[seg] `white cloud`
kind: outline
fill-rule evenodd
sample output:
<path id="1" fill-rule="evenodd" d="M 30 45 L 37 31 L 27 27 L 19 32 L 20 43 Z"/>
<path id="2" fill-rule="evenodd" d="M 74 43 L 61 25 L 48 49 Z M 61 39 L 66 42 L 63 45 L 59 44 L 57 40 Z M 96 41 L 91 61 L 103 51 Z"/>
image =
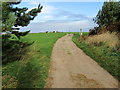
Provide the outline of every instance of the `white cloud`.
<path id="1" fill-rule="evenodd" d="M 81 27 L 83 30 L 84 31 L 89 31 L 89 29 L 94 27 L 95 25 L 93 21 L 91 20 L 84 20 L 80 21 L 48 21 L 42 22 L 32 23 L 27 27 L 23 29 L 20 30 L 31 30 L 31 32 L 36 32 L 34 33 L 38 32 L 53 31 L 53 30 L 64 31 L 68 31 L 66 32 L 70 31 L 75 32 L 77 31 L 78 32 Z"/>
<path id="2" fill-rule="evenodd" d="M 40 2 L 30 1 L 29 4 L 36 5 L 40 4 L 38 3 Z"/>
<path id="3" fill-rule="evenodd" d="M 32 5 L 38 5 L 39 3 L 42 4 L 46 1 L 43 0 L 27 0 L 22 2 L 27 2 Z"/>
<path id="4" fill-rule="evenodd" d="M 58 8 L 56 8 L 56 7 L 45 4 L 43 6 L 43 10 L 42 8 L 41 13 L 37 14 L 39 15 L 31 22 L 43 22 L 54 19 L 55 18 L 57 18 L 52 15 L 54 11 L 55 13 Z M 27 12 L 33 9 L 34 8 L 38 8 L 36 7 L 38 6 L 29 8 Z"/>
<path id="5" fill-rule="evenodd" d="M 31 1 L 27 2 L 31 5 L 31 8 L 28 10 L 30 10 L 36 6 L 37 7 L 40 3 L 42 7 L 43 5 L 42 13 L 47 14 L 48 14 L 58 9 L 59 8 L 57 8 L 53 6 L 48 5 L 47 3 L 43 2 L 35 1 L 37 2 Z M 32 7 L 33 4 L 34 7 Z"/>
<path id="6" fill-rule="evenodd" d="M 46 20 L 54 19 L 52 18 L 54 17 L 50 15 L 46 15 L 46 16 L 41 17 Z"/>
<path id="7" fill-rule="evenodd" d="M 59 8 L 53 7 L 55 6 L 45 5 L 42 10 L 42 13 L 49 14 L 58 9 Z"/>
<path id="8" fill-rule="evenodd" d="M 42 7 L 43 6 L 42 10 L 41 11 L 42 14 L 49 14 L 56 10 L 57 10 L 57 8 L 53 6 L 48 5 L 44 0 L 33 0 L 35 1 L 31 0 L 27 0 L 25 1 L 29 3 L 28 4 L 32 5 L 30 6 L 32 7 L 27 10 L 29 11 L 34 8 L 38 8 L 37 7 L 40 3 Z"/>
<path id="9" fill-rule="evenodd" d="M 44 31 L 44 32 L 48 30 L 49 31 L 57 30 L 60 31 L 71 31 L 76 32 L 74 31 L 79 31 L 80 27 L 81 28 L 85 31 L 88 31 L 89 29 L 94 27 L 95 25 L 92 19 L 92 17 L 87 16 L 79 14 L 76 14 L 68 11 L 60 10 L 59 8 L 46 4 L 42 5 L 44 6 L 41 13 L 39 14 L 38 15 L 35 19 L 35 20 L 32 21 L 30 25 L 29 23 L 29 26 L 24 28 L 21 28 L 21 30 L 31 30 L 33 32 L 39 32 Z M 30 3 L 33 4 L 38 4 L 36 3 Z M 30 10 L 33 8 L 28 9 Z"/>

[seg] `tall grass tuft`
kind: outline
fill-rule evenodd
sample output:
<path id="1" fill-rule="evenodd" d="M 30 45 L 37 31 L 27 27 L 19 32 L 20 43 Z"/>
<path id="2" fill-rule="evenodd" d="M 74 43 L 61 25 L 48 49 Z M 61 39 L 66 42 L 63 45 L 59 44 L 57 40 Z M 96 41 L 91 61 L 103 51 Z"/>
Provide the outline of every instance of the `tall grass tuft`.
<path id="1" fill-rule="evenodd" d="M 116 32 L 111 33 L 107 32 L 99 35 L 90 36 L 86 39 L 86 43 L 90 45 L 92 45 L 99 46 L 104 45 L 108 47 L 115 48 L 119 46 L 120 45 L 119 41 L 120 42 L 119 38 L 118 37 Z"/>

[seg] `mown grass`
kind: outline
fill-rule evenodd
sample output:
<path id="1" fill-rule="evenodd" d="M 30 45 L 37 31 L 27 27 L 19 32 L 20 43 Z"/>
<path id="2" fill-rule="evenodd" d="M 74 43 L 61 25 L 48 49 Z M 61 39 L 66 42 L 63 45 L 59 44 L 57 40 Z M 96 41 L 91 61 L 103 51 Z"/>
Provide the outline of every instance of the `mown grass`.
<path id="1" fill-rule="evenodd" d="M 32 33 L 22 38 L 21 41 L 28 42 L 30 43 L 34 41 L 34 43 L 30 46 L 26 48 L 27 52 L 22 58 L 21 60 L 12 62 L 5 65 L 3 65 L 2 70 L 2 84 L 3 88 L 43 88 L 45 84 L 48 73 L 50 58 L 52 50 L 53 47 L 57 39 L 65 35 L 67 33 Z"/>
<path id="2" fill-rule="evenodd" d="M 99 62 L 97 63 L 109 72 L 109 73 L 119 80 L 120 80 L 119 67 L 118 62 L 119 64 L 120 56 L 120 52 L 118 52 L 118 51 L 114 49 L 109 47 L 105 47 L 104 45 L 97 46 L 89 45 L 87 43 L 86 44 L 84 39 L 80 39 L 80 36 L 78 34 L 74 34 L 73 38 L 73 42 L 80 48 L 89 56 L 95 60 L 97 62 Z M 84 35 L 86 35 L 85 33 Z"/>

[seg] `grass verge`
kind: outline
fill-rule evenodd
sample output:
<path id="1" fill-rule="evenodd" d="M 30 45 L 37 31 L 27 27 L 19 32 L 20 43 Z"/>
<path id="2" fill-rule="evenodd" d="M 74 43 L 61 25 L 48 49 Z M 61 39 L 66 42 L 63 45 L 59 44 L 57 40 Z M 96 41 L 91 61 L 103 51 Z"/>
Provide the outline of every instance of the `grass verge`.
<path id="1" fill-rule="evenodd" d="M 111 48 L 103 46 L 104 45 L 98 46 L 88 45 L 87 42 L 86 44 L 84 39 L 80 39 L 79 37 L 81 37 L 77 34 L 74 34 L 73 38 L 72 39 L 75 44 L 80 48 L 89 56 L 95 60 L 97 62 L 99 62 L 97 63 L 109 72 L 109 73 L 119 80 L 120 80 L 119 67 L 118 62 L 119 64 L 120 56 L 120 52 L 118 52 L 115 50 Z M 86 35 L 86 33 L 83 34 Z"/>
<path id="2" fill-rule="evenodd" d="M 52 50 L 53 47 L 58 38 L 59 38 L 65 35 L 67 33 L 33 33 L 29 34 L 20 40 L 26 42 L 30 42 L 30 43 L 34 41 L 34 43 L 30 46 L 25 49 L 27 49 L 27 53 L 23 56 L 21 60 L 12 62 L 2 66 L 2 84 L 3 88 L 43 88 L 45 84 L 48 73 L 50 58 Z"/>

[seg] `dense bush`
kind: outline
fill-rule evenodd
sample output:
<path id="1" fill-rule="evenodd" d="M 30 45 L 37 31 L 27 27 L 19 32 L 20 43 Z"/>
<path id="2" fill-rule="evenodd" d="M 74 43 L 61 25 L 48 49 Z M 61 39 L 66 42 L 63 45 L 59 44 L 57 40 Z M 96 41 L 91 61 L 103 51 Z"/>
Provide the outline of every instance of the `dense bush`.
<path id="1" fill-rule="evenodd" d="M 20 60 L 22 55 L 24 55 L 24 53 L 28 50 L 25 48 L 33 43 L 20 42 L 22 41 L 18 40 L 9 40 L 11 39 L 7 38 L 11 36 L 7 34 L 6 35 L 2 35 L 2 39 L 3 37 L 2 42 L 2 63 L 5 64 L 16 60 Z"/>
<path id="2" fill-rule="evenodd" d="M 100 34 L 108 32 L 112 32 L 110 33 L 115 32 L 120 33 L 120 22 L 115 22 L 113 23 L 109 24 L 111 25 L 99 27 L 94 27 L 94 29 L 90 29 L 89 34 L 89 36 L 92 35 Z"/>
<path id="3" fill-rule="evenodd" d="M 100 26 L 98 27 L 104 26 L 108 26 L 112 23 L 119 22 L 120 20 L 120 1 L 111 0 L 113 1 L 109 0 L 107 1 L 105 1 L 103 5 L 101 10 L 99 10 L 99 11 L 94 19 L 94 21 Z"/>
<path id="4" fill-rule="evenodd" d="M 89 37 L 91 35 L 96 35 L 98 30 L 98 27 L 94 27 L 94 29 L 90 29 L 89 31 L 89 35 L 88 33 Z"/>
<path id="5" fill-rule="evenodd" d="M 120 33 L 120 20 L 119 22 L 115 22 L 110 24 L 110 25 L 106 27 L 107 30 L 111 32 L 116 32 Z"/>
<path id="6" fill-rule="evenodd" d="M 99 10 L 95 18 L 93 19 L 96 24 L 98 24 L 98 27 L 93 28 L 95 29 L 90 30 L 90 31 L 89 35 L 93 35 L 105 33 L 109 31 L 110 32 L 115 32 L 120 33 L 120 13 L 119 15 L 120 11 L 119 9 L 120 7 L 120 1 L 116 1 L 112 0 L 114 1 L 109 0 L 105 2 L 104 2 L 101 10 Z"/>

